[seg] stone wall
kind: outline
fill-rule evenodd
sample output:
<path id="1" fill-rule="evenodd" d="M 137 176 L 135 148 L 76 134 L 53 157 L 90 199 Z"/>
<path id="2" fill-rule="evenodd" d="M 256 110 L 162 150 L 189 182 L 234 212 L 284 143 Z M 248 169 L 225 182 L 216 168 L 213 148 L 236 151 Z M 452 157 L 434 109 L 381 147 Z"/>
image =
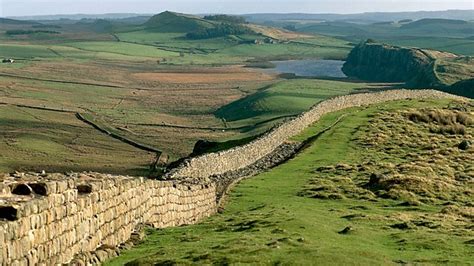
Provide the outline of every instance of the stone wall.
<path id="1" fill-rule="evenodd" d="M 178 167 L 169 172 L 165 177 L 172 181 L 160 181 L 137 178 L 88 173 L 64 175 L 58 174 L 28 174 L 0 175 L 0 265 L 51 265 L 71 262 L 74 258 L 85 257 L 77 254 L 88 254 L 102 248 L 115 247 L 127 241 L 135 231 L 136 227 L 145 224 L 158 228 L 194 223 L 216 212 L 216 180 L 211 178 L 248 167 L 260 160 L 264 160 L 266 155 L 271 162 L 275 161 L 271 153 L 276 152 L 287 143 L 288 139 L 298 134 L 325 114 L 347 108 L 404 99 L 445 98 L 463 98 L 432 90 L 394 90 L 382 92 L 342 96 L 319 103 L 310 110 L 291 121 L 281 125 L 260 138 L 246 145 L 218 153 L 213 153 L 186 160 Z M 230 179 L 241 176 L 230 173 Z"/>
<path id="2" fill-rule="evenodd" d="M 392 90 L 383 92 L 369 93 L 365 93 L 342 96 L 327 100 L 316 105 L 308 111 L 287 123 L 283 124 L 260 138 L 246 145 L 216 153 L 212 153 L 186 160 L 182 164 L 165 175 L 165 179 L 196 179 L 205 180 L 210 176 L 223 174 L 227 172 L 236 171 L 251 165 L 271 152 L 283 144 L 290 138 L 302 132 L 305 128 L 319 120 L 325 114 L 347 108 L 362 106 L 390 101 L 408 99 L 441 98 L 450 98 L 465 99 L 460 97 L 434 90 Z"/>
<path id="3" fill-rule="evenodd" d="M 187 185 L 169 181 L 159 181 L 127 177 L 96 174 L 75 174 L 68 176 L 56 174 L 48 175 L 29 175 L 19 174 L 15 176 L 0 176 L 0 217 L 0 261 L 0 265 L 52 265 L 69 262 L 78 254 L 91 252 L 102 246 L 115 247 L 129 239 L 137 225 L 148 224 L 158 228 L 194 223 L 216 212 L 216 194 L 214 185 Z"/>

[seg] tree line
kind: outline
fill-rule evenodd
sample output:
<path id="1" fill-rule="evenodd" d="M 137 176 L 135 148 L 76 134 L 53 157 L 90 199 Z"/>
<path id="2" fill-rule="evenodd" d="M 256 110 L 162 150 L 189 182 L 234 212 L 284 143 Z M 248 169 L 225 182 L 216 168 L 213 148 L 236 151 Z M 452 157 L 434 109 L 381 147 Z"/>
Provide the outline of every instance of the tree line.
<path id="1" fill-rule="evenodd" d="M 229 35 L 237 35 L 242 34 L 253 33 L 254 32 L 247 27 L 239 24 L 222 23 L 217 25 L 213 28 L 206 29 L 202 29 L 194 32 L 187 33 L 186 36 L 189 39 L 206 39 L 226 36 Z"/>

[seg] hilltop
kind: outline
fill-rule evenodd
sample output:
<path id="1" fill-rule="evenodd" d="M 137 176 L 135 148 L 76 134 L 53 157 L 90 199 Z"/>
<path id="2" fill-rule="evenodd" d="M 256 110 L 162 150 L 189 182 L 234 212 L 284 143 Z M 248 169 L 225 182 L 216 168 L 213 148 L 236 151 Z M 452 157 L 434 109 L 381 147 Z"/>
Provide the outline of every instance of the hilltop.
<path id="1" fill-rule="evenodd" d="M 144 24 L 147 30 L 155 32 L 168 33 L 186 33 L 186 37 L 189 39 L 206 39 L 226 36 L 230 35 L 247 34 L 255 33 L 250 28 L 242 25 L 246 23 L 244 19 L 236 16 L 220 15 L 206 16 L 203 18 L 191 15 L 183 14 L 167 11 L 152 17 Z"/>
<path id="2" fill-rule="evenodd" d="M 151 30 L 157 32 L 179 32 L 184 33 L 212 28 L 215 27 L 216 23 L 202 19 L 202 18 L 195 16 L 167 11 L 156 15 L 155 15 L 148 20 L 145 24 L 146 29 Z"/>

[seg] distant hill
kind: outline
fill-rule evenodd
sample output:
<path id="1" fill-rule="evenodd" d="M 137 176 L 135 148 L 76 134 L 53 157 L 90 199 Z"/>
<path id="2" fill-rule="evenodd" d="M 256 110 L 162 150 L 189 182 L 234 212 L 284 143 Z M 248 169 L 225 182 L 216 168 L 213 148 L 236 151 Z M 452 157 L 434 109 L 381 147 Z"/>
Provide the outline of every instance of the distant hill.
<path id="1" fill-rule="evenodd" d="M 91 19 L 102 19 L 115 20 L 131 18 L 136 17 L 141 17 L 143 16 L 148 18 L 152 16 L 152 14 L 146 14 L 124 13 L 109 13 L 105 14 L 67 14 L 49 15 L 27 16 L 14 16 L 9 18 L 13 19 L 22 20 L 32 20 L 36 21 L 45 20 L 53 20 L 68 19 L 72 20 Z"/>
<path id="2" fill-rule="evenodd" d="M 191 39 L 207 39 L 227 36 L 231 35 L 250 34 L 254 33 L 250 28 L 245 25 L 245 20 L 239 17 L 223 15 L 217 15 L 207 16 L 203 18 L 191 15 L 183 14 L 167 11 L 152 17 L 144 24 L 147 30 L 158 32 L 186 33 L 186 38 Z"/>
<path id="3" fill-rule="evenodd" d="M 148 30 L 152 30 L 158 32 L 172 32 L 185 33 L 213 28 L 215 27 L 215 23 L 201 18 L 196 16 L 189 15 L 166 11 L 150 18 L 144 25 Z"/>
<path id="4" fill-rule="evenodd" d="M 81 25 L 86 26 L 92 30 L 93 31 L 99 33 L 109 33 L 113 32 L 114 28 L 116 27 L 114 23 L 108 20 L 102 19 L 93 20 L 87 19 L 82 19 L 82 20 L 76 23 L 76 25 Z"/>
<path id="5" fill-rule="evenodd" d="M 451 35 L 456 35 L 454 34 L 463 35 L 470 35 L 474 34 L 474 22 L 472 22 L 461 20 L 439 19 L 423 19 L 400 26 L 400 31 L 408 33 L 431 33 Z"/>
<path id="6" fill-rule="evenodd" d="M 0 24 L 18 25 L 39 25 L 42 24 L 37 22 L 31 21 L 21 20 L 17 20 L 5 18 L 0 18 Z"/>
<path id="7" fill-rule="evenodd" d="M 249 14 L 244 17 L 251 22 L 258 22 L 258 23 L 270 21 L 299 20 L 345 21 L 366 21 L 367 23 L 374 22 L 409 20 L 418 20 L 426 18 L 436 18 L 462 20 L 472 20 L 474 17 L 474 10 L 449 10 L 445 11 L 430 11 L 408 12 L 373 12 L 354 14 L 307 14 L 303 13 L 283 14 L 274 14 L 270 13 L 264 14 Z"/>

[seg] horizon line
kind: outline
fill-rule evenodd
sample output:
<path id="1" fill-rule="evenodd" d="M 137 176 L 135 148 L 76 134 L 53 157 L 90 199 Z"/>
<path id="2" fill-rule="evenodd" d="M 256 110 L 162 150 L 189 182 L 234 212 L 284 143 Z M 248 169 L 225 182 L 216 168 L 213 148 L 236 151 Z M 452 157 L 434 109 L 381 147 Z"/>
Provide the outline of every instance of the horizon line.
<path id="1" fill-rule="evenodd" d="M 474 7 L 473 9 L 455 9 L 433 10 L 421 10 L 399 11 L 371 11 L 351 13 L 323 12 L 324 13 L 300 12 L 267 12 L 245 13 L 230 13 L 220 12 L 198 13 L 187 13 L 176 11 L 167 10 L 151 13 L 127 12 L 96 13 L 68 13 L 46 14 L 17 15 L 9 16 L 3 16 L 3 18 L 15 18 L 30 17 L 53 16 L 62 16 L 93 15 L 152 15 L 159 14 L 167 11 L 177 13 L 195 15 L 219 14 L 236 15 L 248 15 L 271 14 L 280 14 L 295 15 L 299 14 L 312 15 L 354 15 L 363 14 L 386 13 L 416 13 L 423 12 L 432 13 L 437 12 L 460 11 L 474 11 Z"/>

